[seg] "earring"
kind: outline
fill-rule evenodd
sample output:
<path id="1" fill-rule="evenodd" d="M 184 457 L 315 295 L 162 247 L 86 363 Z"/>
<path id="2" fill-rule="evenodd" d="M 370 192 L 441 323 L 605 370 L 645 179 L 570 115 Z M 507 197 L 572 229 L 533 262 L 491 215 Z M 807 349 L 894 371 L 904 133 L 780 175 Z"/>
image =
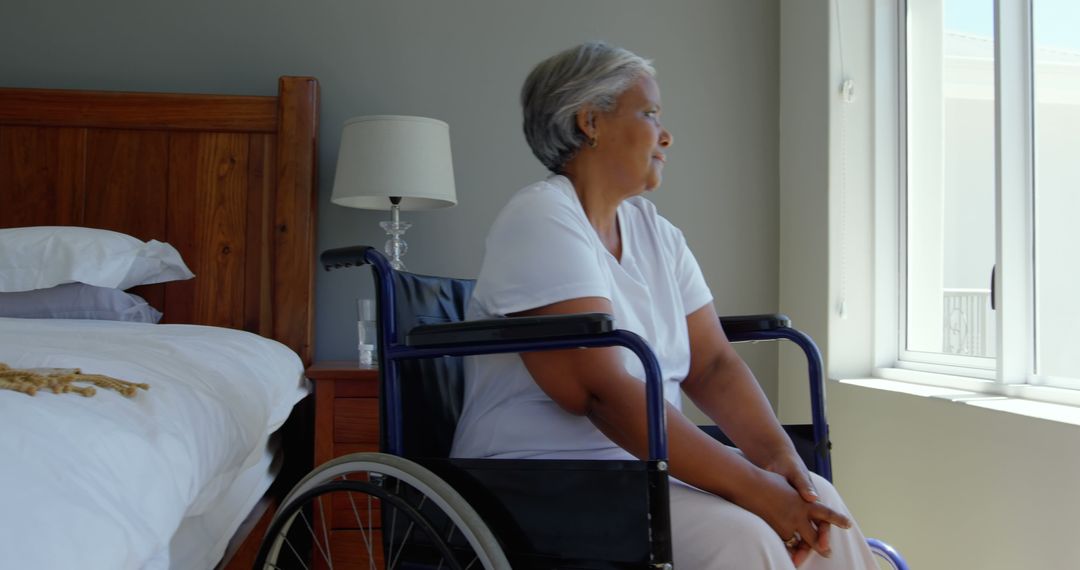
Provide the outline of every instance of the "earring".
<path id="1" fill-rule="evenodd" d="M 594 136 L 589 139 L 588 143 L 589 147 L 594 149 L 598 147 L 598 141 L 597 137 Z"/>

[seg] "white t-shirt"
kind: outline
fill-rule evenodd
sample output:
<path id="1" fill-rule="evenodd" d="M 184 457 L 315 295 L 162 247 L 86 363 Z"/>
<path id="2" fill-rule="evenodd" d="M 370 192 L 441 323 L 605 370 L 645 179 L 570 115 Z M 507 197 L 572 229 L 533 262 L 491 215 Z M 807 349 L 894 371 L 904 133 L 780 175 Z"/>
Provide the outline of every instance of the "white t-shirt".
<path id="1" fill-rule="evenodd" d="M 662 372 L 665 399 L 680 408 L 679 384 L 689 371 L 690 358 L 686 316 L 713 300 L 699 268 L 680 231 L 657 213 L 654 204 L 640 196 L 622 201 L 617 211 L 622 240 L 622 261 L 609 254 L 588 220 L 569 179 L 556 175 L 518 191 L 498 216 L 487 238 L 484 261 L 466 314 L 469 319 L 495 318 L 575 298 L 604 297 L 612 303 L 615 328 L 630 330 L 646 339 L 657 355 Z M 451 456 L 460 457 L 628 459 L 632 457 L 601 433 L 587 418 L 568 413 L 546 395 L 534 381 L 517 353 L 467 357 L 463 412 L 456 431 Z M 627 371 L 644 382 L 644 371 L 639 359 L 627 349 L 620 349 Z"/>

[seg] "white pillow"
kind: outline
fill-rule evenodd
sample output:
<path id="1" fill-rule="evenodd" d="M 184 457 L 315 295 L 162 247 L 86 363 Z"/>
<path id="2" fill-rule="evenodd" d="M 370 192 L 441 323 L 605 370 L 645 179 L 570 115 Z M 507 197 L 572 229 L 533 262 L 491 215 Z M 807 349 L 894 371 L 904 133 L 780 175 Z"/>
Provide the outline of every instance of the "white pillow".
<path id="1" fill-rule="evenodd" d="M 0 292 L 15 292 L 49 288 L 66 283 L 79 282 L 100 287 L 126 289 L 139 285 L 186 279 L 194 277 L 172 245 L 154 240 L 144 242 L 126 234 L 106 230 L 65 226 L 40 226 L 22 228 L 0 229 Z"/>

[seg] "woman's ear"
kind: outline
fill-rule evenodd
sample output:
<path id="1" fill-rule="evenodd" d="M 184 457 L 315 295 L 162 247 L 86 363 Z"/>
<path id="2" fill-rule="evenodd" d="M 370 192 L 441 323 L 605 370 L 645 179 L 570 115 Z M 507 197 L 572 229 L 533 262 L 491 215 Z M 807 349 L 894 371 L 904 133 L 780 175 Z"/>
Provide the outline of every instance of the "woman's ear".
<path id="1" fill-rule="evenodd" d="M 596 139 L 595 110 L 592 105 L 585 105 L 579 109 L 576 115 L 576 122 L 579 129 L 589 140 Z"/>

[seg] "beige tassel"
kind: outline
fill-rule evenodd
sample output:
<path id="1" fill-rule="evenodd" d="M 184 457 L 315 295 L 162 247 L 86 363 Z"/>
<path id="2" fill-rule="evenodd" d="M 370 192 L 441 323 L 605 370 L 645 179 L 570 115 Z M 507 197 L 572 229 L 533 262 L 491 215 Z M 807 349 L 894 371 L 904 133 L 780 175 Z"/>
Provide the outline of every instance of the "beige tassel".
<path id="1" fill-rule="evenodd" d="M 129 398 L 135 397 L 138 389 L 149 390 L 149 384 L 132 382 L 96 374 L 82 374 L 80 369 L 14 369 L 0 361 L 0 389 L 14 390 L 32 396 L 40 389 L 48 389 L 57 394 L 74 392 L 88 398 L 97 392 L 93 387 L 73 385 L 75 382 L 92 384 L 104 388 L 113 390 Z"/>

